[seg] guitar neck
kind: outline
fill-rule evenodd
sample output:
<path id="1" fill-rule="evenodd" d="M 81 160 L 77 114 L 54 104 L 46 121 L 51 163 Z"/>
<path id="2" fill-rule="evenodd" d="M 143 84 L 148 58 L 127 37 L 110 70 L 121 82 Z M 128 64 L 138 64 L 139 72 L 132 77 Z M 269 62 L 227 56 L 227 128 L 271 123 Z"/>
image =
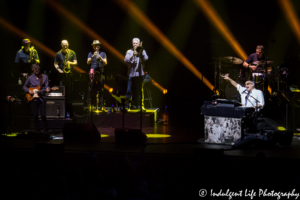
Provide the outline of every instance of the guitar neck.
<path id="1" fill-rule="evenodd" d="M 43 92 L 47 90 L 45 89 L 41 89 L 43 90 L 39 90 L 38 92 Z M 50 90 L 53 90 L 53 88 L 50 88 Z"/>

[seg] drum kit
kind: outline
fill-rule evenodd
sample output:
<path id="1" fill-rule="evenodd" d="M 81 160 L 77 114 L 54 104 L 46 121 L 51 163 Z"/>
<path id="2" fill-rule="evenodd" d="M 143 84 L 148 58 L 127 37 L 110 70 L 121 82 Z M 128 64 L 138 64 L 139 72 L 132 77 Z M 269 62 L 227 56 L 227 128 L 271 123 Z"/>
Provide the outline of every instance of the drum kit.
<path id="1" fill-rule="evenodd" d="M 253 80 L 256 88 L 262 90 L 265 94 L 268 90 L 267 88 L 268 76 L 270 80 L 272 80 L 271 76 L 272 72 L 272 67 L 270 66 L 274 61 L 256 61 L 250 64 L 253 66 L 255 66 L 258 68 L 254 71 L 247 69 L 242 66 L 243 60 L 239 58 L 230 56 L 223 56 L 221 57 L 211 57 L 215 62 L 213 63 L 215 67 L 214 70 L 214 89 L 215 87 L 214 94 L 219 93 L 218 96 L 222 98 L 233 99 L 238 100 L 239 96 L 239 93 L 235 87 L 231 85 L 229 81 L 222 78 L 219 76 L 225 74 L 234 80 L 239 84 L 244 85 L 246 80 Z"/>
<path id="2" fill-rule="evenodd" d="M 246 80 L 250 80 L 254 81 L 256 88 L 262 90 L 264 94 L 266 100 L 266 95 L 269 97 L 276 97 L 283 96 L 292 107 L 299 107 L 293 102 L 293 98 L 287 97 L 294 95 L 290 93 L 300 92 L 297 86 L 299 81 L 297 82 L 300 71 L 300 55 L 290 57 L 281 63 L 281 65 L 277 67 L 272 67 L 273 61 L 255 61 L 250 64 L 257 67 L 255 72 L 248 68 L 245 68 L 241 65 L 243 64 L 243 60 L 239 58 L 230 56 L 212 57 L 214 62 L 209 64 L 214 64 L 214 92 L 219 98 L 223 98 L 235 100 L 239 100 L 240 96 L 237 90 L 228 80 L 224 80 L 220 75 L 227 75 L 236 82 L 243 86 Z M 271 87 L 271 94 L 268 92 Z M 299 68 L 299 72 L 297 71 Z"/>

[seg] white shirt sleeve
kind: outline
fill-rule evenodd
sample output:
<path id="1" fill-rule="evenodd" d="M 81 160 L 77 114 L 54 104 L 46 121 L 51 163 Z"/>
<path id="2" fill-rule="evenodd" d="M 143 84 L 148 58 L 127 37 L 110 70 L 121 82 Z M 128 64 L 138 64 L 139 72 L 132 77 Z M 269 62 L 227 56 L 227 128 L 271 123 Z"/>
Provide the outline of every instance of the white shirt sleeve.
<path id="1" fill-rule="evenodd" d="M 246 88 L 241 86 L 239 83 L 237 86 L 237 91 L 241 94 Z"/>
<path id="2" fill-rule="evenodd" d="M 258 101 L 261 103 L 258 103 L 262 105 L 262 109 L 263 108 L 265 103 L 264 100 L 263 92 L 260 90 L 258 90 Z"/>

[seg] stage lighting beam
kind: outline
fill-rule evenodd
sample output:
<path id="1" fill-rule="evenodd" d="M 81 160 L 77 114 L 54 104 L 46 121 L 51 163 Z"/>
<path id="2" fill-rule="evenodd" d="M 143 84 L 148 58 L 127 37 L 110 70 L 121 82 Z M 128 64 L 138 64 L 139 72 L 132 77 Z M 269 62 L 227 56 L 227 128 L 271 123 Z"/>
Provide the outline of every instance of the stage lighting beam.
<path id="1" fill-rule="evenodd" d="M 215 88 L 214 87 L 202 74 L 175 46 L 157 27 L 139 8 L 130 1 L 126 0 L 115 0 L 116 4 L 117 4 L 130 16 L 135 20 L 151 35 L 163 46 L 176 58 L 187 68 L 206 85 L 209 89 L 213 90 Z"/>
<path id="2" fill-rule="evenodd" d="M 285 16 L 287 21 L 291 27 L 300 45 L 300 26 L 298 18 L 296 13 L 294 7 L 290 1 L 291 0 L 278 0 L 279 6 L 282 10 Z"/>
<path id="3" fill-rule="evenodd" d="M 236 53 L 244 60 L 246 60 L 248 56 L 247 55 L 235 38 L 226 25 L 218 14 L 210 3 L 206 0 L 194 0 L 199 7 L 203 12 L 205 15 L 215 27 L 227 41 L 231 46 Z"/>

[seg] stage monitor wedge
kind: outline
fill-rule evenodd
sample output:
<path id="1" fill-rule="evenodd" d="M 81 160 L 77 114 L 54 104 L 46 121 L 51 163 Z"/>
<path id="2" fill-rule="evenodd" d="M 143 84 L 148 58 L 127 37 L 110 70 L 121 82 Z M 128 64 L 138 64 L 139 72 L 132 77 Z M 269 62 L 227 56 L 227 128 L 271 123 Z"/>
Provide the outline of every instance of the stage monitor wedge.
<path id="1" fill-rule="evenodd" d="M 120 128 L 116 128 L 115 131 L 115 142 L 119 144 L 144 144 L 147 140 L 147 136 L 139 129 L 132 129 Z"/>
<path id="2" fill-rule="evenodd" d="M 73 142 L 78 142 L 82 143 L 87 142 L 98 142 L 101 140 L 101 136 L 100 133 L 95 125 L 96 124 L 88 123 L 67 123 L 64 125 L 63 132 L 64 142 L 68 143 Z"/>

